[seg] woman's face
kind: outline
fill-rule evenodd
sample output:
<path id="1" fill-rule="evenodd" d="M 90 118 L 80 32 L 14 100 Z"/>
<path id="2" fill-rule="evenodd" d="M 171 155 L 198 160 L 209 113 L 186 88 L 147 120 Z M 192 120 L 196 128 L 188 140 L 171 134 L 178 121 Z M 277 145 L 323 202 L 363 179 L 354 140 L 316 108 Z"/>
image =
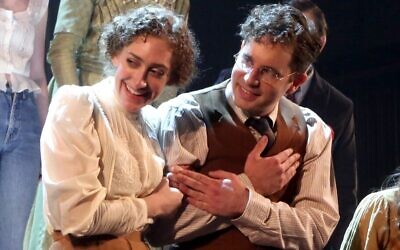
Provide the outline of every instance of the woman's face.
<path id="1" fill-rule="evenodd" d="M 112 64 L 116 67 L 115 80 L 117 95 L 122 106 L 129 112 L 137 112 L 144 106 L 152 102 L 163 90 L 169 79 L 170 72 L 171 68 L 172 50 L 166 40 L 152 36 L 139 36 L 130 44 L 122 49 L 120 53 L 116 55 L 112 58 Z"/>

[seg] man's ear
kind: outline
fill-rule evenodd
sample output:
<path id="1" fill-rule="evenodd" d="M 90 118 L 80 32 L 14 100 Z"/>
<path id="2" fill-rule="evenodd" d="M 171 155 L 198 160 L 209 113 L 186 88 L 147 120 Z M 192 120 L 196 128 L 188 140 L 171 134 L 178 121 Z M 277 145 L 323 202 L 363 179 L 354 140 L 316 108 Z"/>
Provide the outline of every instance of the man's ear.
<path id="1" fill-rule="evenodd" d="M 320 54 L 324 48 L 326 44 L 327 39 L 326 35 L 320 37 L 320 43 L 321 45 Z"/>
<path id="2" fill-rule="evenodd" d="M 286 93 L 288 94 L 292 94 L 296 92 L 299 87 L 307 80 L 307 75 L 304 73 L 296 73 L 294 76 L 293 82 L 291 86 L 289 88 Z"/>

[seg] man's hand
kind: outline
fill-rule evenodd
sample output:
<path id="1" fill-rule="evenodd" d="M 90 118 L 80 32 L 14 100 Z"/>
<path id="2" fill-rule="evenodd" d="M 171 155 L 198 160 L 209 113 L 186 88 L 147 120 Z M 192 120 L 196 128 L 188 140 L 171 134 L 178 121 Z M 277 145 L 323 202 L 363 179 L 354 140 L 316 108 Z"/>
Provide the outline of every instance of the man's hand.
<path id="1" fill-rule="evenodd" d="M 166 176 L 168 178 L 170 187 L 176 188 L 179 189 L 178 185 L 180 184 L 176 181 L 176 179 L 173 173 L 174 168 L 175 169 L 178 170 L 183 169 L 192 170 L 191 166 L 189 165 L 173 165 L 168 167 L 168 171 L 169 171 Z"/>
<path id="2" fill-rule="evenodd" d="M 176 183 L 180 191 L 186 195 L 188 202 L 194 206 L 206 211 L 214 215 L 232 218 L 240 216 L 244 211 L 249 197 L 248 190 L 235 174 L 220 170 L 209 172 L 209 176 L 175 166 L 170 169 L 172 174 L 168 175 L 171 182 Z"/>
<path id="3" fill-rule="evenodd" d="M 300 154 L 296 153 L 290 148 L 270 157 L 261 157 L 260 155 L 267 144 L 268 140 L 266 136 L 263 136 L 249 154 L 246 161 L 244 171 L 254 187 L 255 191 L 265 196 L 271 195 L 280 190 L 288 183 L 295 174 L 296 170 L 299 165 Z"/>

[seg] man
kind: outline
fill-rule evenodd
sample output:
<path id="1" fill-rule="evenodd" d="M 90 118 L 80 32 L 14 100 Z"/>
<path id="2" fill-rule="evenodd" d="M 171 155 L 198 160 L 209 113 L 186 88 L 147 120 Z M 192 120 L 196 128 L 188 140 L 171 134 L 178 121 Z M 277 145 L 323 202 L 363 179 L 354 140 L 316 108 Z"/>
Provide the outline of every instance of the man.
<path id="1" fill-rule="evenodd" d="M 301 106 L 309 108 L 314 111 L 331 127 L 334 132 L 334 136 L 332 150 L 332 156 L 337 185 L 340 220 L 330 240 L 326 249 L 339 249 L 346 229 L 354 213 L 357 203 L 357 172 L 356 155 L 355 128 L 353 114 L 353 102 L 319 75 L 315 68 L 311 65 L 307 72 L 307 80 L 295 90 L 295 94 L 289 95 L 290 99 Z M 318 37 L 321 48 L 321 53 L 326 44 L 328 28 L 324 13 L 316 4 L 309 0 L 291 0 L 286 3 L 300 10 L 307 18 L 310 31 Z M 231 69 L 224 69 L 220 74 L 217 81 L 218 83 L 230 77 Z"/>
<path id="2" fill-rule="evenodd" d="M 164 115 L 161 123 L 160 138 L 169 165 L 182 164 L 190 165 L 190 169 L 183 167 L 172 167 L 170 177 L 171 184 L 178 188 L 188 197 L 174 217 L 160 218 L 147 236 L 149 241 L 156 245 L 175 242 L 175 247 L 183 249 L 252 249 L 272 247 L 284 249 L 323 249 L 339 219 L 335 179 L 331 164 L 331 131 L 316 114 L 307 109 L 301 109 L 283 96 L 287 92 L 292 92 L 306 80 L 306 68 L 316 59 L 320 46 L 308 30 L 306 20 L 300 11 L 287 5 L 256 6 L 241 27 L 242 46 L 236 57 L 231 79 L 206 89 L 182 95 L 162 105 L 159 112 Z M 266 160 L 280 161 L 272 156 L 288 148 L 301 155 L 301 163 L 295 174 L 287 174 L 286 171 L 294 171 L 294 167 L 282 168 L 281 174 L 287 176 L 279 183 L 289 183 L 276 192 L 272 192 L 267 183 L 276 183 L 277 179 L 268 176 Z M 266 137 L 257 131 L 259 120 L 265 121 Z"/>

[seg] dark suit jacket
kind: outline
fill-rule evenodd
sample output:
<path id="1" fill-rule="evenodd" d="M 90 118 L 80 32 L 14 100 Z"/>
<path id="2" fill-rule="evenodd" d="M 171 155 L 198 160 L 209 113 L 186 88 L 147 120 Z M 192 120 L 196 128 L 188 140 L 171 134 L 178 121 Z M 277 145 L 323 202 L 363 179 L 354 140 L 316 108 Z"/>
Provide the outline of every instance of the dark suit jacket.
<path id="1" fill-rule="evenodd" d="M 309 88 L 300 105 L 309 108 L 318 114 L 334 131 L 334 137 L 332 149 L 333 153 L 333 161 L 337 186 L 340 218 L 339 223 L 329 241 L 326 249 L 339 249 L 346 229 L 354 213 L 357 203 L 357 173 L 356 154 L 355 131 L 353 112 L 353 104 L 351 100 L 321 77 L 315 69 Z M 216 82 L 220 82 L 225 79 L 229 78 L 232 69 L 223 69 L 220 73 Z"/>

